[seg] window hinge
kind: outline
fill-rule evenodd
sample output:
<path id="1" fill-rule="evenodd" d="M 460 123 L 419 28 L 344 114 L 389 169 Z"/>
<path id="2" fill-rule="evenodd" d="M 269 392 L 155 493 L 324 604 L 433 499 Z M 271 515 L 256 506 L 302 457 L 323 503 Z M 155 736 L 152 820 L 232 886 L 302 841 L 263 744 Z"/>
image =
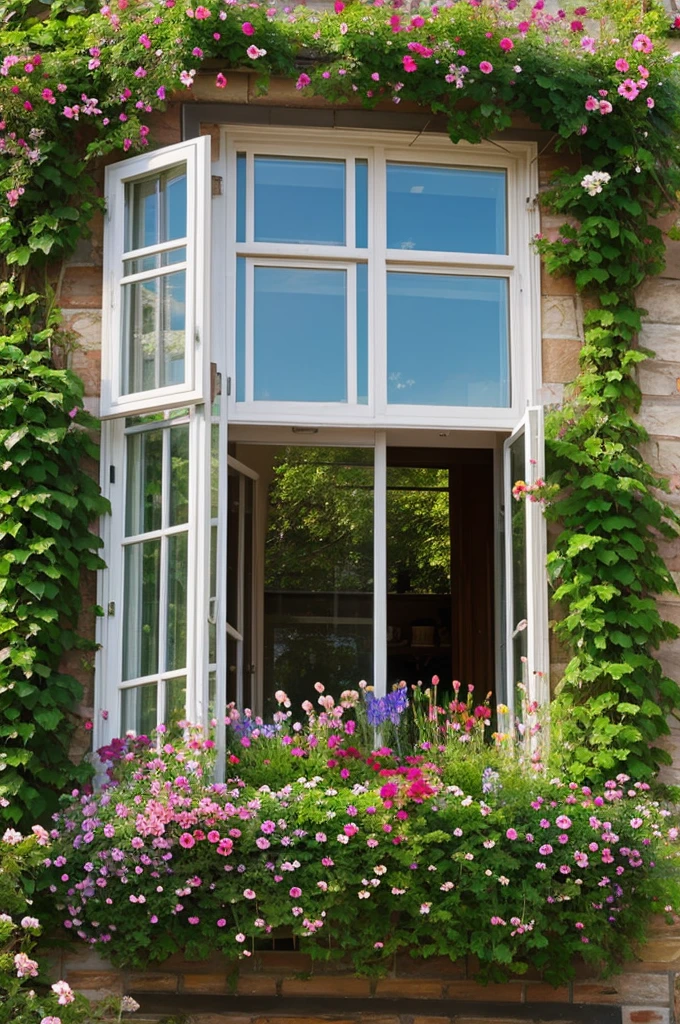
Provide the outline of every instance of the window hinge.
<path id="1" fill-rule="evenodd" d="M 109 481 L 111 484 L 115 484 L 116 472 L 116 468 L 114 465 L 110 465 L 109 474 Z"/>
<path id="2" fill-rule="evenodd" d="M 213 175 L 211 177 L 211 193 L 213 197 L 217 196 L 221 196 L 223 193 L 223 180 L 221 176 Z"/>
<path id="3" fill-rule="evenodd" d="M 222 391 L 221 383 L 222 381 L 222 376 L 220 372 L 218 372 L 216 363 L 212 362 L 210 364 L 210 384 L 211 404 L 214 403 L 217 396 L 221 395 Z"/>
<path id="4" fill-rule="evenodd" d="M 108 616 L 115 616 L 116 608 L 115 601 L 110 601 L 108 605 L 108 607 L 107 612 Z"/>
<path id="5" fill-rule="evenodd" d="M 226 392 L 227 396 L 231 396 L 231 391 L 232 381 L 230 376 L 227 376 L 226 381 Z"/>
<path id="6" fill-rule="evenodd" d="M 198 327 L 196 328 L 195 329 L 195 344 L 199 345 L 200 343 L 200 332 Z"/>

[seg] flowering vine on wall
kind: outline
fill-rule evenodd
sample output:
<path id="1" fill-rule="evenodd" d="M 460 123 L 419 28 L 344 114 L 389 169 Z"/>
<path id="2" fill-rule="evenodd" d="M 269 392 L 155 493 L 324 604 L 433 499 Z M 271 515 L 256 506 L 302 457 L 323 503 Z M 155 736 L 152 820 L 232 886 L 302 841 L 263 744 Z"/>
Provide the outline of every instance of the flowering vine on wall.
<path id="1" fill-rule="evenodd" d="M 88 522 L 105 507 L 77 463 L 87 442 L 68 416 L 81 403 L 82 388 L 70 372 L 51 368 L 51 349 L 68 341 L 59 323 L 58 302 L 63 267 L 100 203 L 93 180 L 98 158 L 109 152 L 141 150 L 153 141 L 152 116 L 172 96 L 188 97 L 205 61 L 216 62 L 215 87 L 223 88 L 233 68 L 259 71 L 264 88 L 270 74 L 291 77 L 298 88 L 340 103 L 351 99 L 368 106 L 414 102 L 446 117 L 451 138 L 475 143 L 510 126 L 515 111 L 526 115 L 566 153 L 580 156 L 579 170 L 562 170 L 542 202 L 566 220 L 558 238 L 536 241 L 549 273 L 573 275 L 578 289 L 590 295 L 577 389 L 548 425 L 554 482 L 563 489 L 548 510 L 563 526 L 549 565 L 564 614 L 556 629 L 572 652 L 552 716 L 559 746 L 577 778 L 600 778 L 618 766 L 646 778 L 668 757 L 655 743 L 667 731 L 666 714 L 680 704 L 678 685 L 664 676 L 653 650 L 678 632 L 659 616 L 653 596 L 674 587 L 657 552 L 657 537 L 673 535 L 675 515 L 658 497 L 658 482 L 637 449 L 646 436 L 632 417 L 640 398 L 633 371 L 646 354 L 634 345 L 641 318 L 634 299 L 636 286 L 663 266 L 663 241 L 653 219 L 674 201 L 679 177 L 680 91 L 676 66 L 659 37 L 670 28 L 661 12 L 622 0 L 548 14 L 542 1 L 424 3 L 409 11 L 399 1 L 336 2 L 332 12 L 218 0 L 194 7 L 184 0 L 120 0 L 93 10 L 77 0 L 56 0 L 42 14 L 26 1 L 3 6 L 5 25 L 0 42 L 0 254 L 4 270 L 0 296 L 4 333 L 0 350 L 0 444 L 4 448 L 2 590 L 2 674 L 1 785 L 34 814 L 44 806 L 45 792 L 68 778 L 66 715 L 78 691 L 74 681 L 56 673 L 65 644 L 75 643 L 79 566 L 98 564 Z M 39 767 L 45 749 L 53 761 L 47 773 Z M 53 744 L 57 724 L 64 746 Z"/>

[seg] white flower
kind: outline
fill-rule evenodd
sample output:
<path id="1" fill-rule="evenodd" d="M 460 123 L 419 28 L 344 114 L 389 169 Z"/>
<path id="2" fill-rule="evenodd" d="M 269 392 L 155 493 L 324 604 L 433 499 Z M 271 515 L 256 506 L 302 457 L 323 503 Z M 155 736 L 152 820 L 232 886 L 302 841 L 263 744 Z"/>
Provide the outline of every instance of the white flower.
<path id="1" fill-rule="evenodd" d="M 40 927 L 39 919 L 29 916 L 25 916 L 21 921 L 21 926 L 25 929 L 35 929 Z"/>
<path id="2" fill-rule="evenodd" d="M 370 898 L 370 892 L 366 890 L 361 890 L 358 894 L 358 898 L 361 899 L 366 899 Z"/>
<path id="3" fill-rule="evenodd" d="M 12 828 L 8 828 L 3 835 L 2 841 L 10 845 L 16 845 L 22 841 L 22 834 Z"/>
<path id="4" fill-rule="evenodd" d="M 386 866 L 382 865 L 376 865 L 373 870 L 375 874 L 380 875 L 384 875 L 387 870 Z"/>
<path id="5" fill-rule="evenodd" d="M 121 1011 L 126 1012 L 135 1012 L 140 1008 L 140 1004 L 135 1001 L 132 997 L 128 996 L 123 996 L 121 1000 Z"/>
<path id="6" fill-rule="evenodd" d="M 429 902 L 421 903 L 420 908 L 420 912 L 422 915 L 429 914 L 430 910 L 432 904 Z"/>
<path id="7" fill-rule="evenodd" d="M 602 186 L 608 183 L 611 179 L 611 175 L 607 172 L 595 171 L 585 175 L 580 184 L 591 196 L 593 196 L 602 192 Z"/>

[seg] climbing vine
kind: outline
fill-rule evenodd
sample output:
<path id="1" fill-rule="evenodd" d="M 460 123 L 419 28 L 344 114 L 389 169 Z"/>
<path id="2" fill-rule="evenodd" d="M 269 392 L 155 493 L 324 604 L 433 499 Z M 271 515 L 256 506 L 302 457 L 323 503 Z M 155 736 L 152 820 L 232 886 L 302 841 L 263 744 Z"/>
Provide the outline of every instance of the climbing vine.
<path id="1" fill-rule="evenodd" d="M 659 616 L 654 596 L 675 588 L 656 548 L 658 536 L 674 536 L 677 520 L 638 449 L 646 436 L 634 417 L 639 401 L 635 367 L 649 355 L 635 345 L 641 319 L 634 292 L 644 278 L 663 267 L 663 239 L 653 220 L 673 204 L 679 186 L 680 79 L 662 38 L 670 28 L 660 8 L 619 0 L 547 14 L 543 2 L 464 0 L 405 8 L 400 1 L 336 2 L 331 12 L 220 0 L 192 7 L 189 0 L 115 0 L 96 9 L 83 0 L 56 0 L 48 5 L 20 0 L 0 6 L 4 25 L 0 40 L 0 319 L 1 577 L 0 792 L 15 793 L 31 816 L 46 806 L 45 788 L 58 789 L 78 770 L 68 763 L 66 717 L 79 692 L 75 681 L 59 673 L 60 656 L 77 641 L 78 571 L 99 565 L 89 523 L 106 508 L 81 463 L 92 452 L 79 381 L 51 363 L 53 346 L 64 342 L 58 311 L 63 266 L 100 205 L 95 185 L 98 160 L 107 153 L 141 151 L 153 139 L 153 115 L 171 96 L 190 99 L 194 80 L 210 60 L 216 89 L 223 88 L 232 68 L 259 72 L 263 90 L 271 74 L 292 78 L 300 92 L 313 92 L 333 102 L 358 101 L 368 107 L 412 101 L 446 118 L 451 140 L 475 143 L 509 127 L 519 111 L 550 136 L 550 145 L 579 159 L 578 171 L 562 170 L 541 202 L 566 220 L 557 239 L 536 240 L 549 274 L 573 274 L 577 289 L 588 297 L 580 375 L 564 407 L 549 417 L 548 442 L 559 493 L 549 511 L 562 525 L 549 565 L 563 615 L 555 629 L 572 653 L 552 715 L 557 748 L 576 776 L 597 778 L 623 769 L 647 778 L 668 758 L 655 742 L 667 732 L 666 715 L 680 705 L 680 689 L 664 675 L 653 651 L 678 631 Z"/>

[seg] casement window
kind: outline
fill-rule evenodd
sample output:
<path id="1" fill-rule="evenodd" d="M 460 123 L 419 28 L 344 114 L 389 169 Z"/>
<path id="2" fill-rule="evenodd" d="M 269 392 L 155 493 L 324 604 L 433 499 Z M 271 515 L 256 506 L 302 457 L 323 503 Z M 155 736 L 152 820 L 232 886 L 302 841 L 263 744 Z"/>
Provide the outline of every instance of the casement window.
<path id="1" fill-rule="evenodd" d="M 533 408 L 539 383 L 537 264 L 529 243 L 535 231 L 533 147 L 526 143 L 455 147 L 447 140 L 382 133 L 225 128 L 219 160 L 211 163 L 208 137 L 117 163 L 107 171 L 106 282 L 102 395 L 103 430 L 102 481 L 113 511 L 106 525 L 97 687 L 99 742 L 123 730 L 218 717 L 228 699 L 267 711 L 278 687 L 300 701 L 318 678 L 334 692 L 367 678 L 379 692 L 401 678 L 458 677 L 518 709 L 515 684 L 525 682 L 532 698 L 545 698 L 548 668 L 544 525 L 539 504 L 511 499 L 515 480 L 534 481 L 542 472 L 542 409 Z"/>

